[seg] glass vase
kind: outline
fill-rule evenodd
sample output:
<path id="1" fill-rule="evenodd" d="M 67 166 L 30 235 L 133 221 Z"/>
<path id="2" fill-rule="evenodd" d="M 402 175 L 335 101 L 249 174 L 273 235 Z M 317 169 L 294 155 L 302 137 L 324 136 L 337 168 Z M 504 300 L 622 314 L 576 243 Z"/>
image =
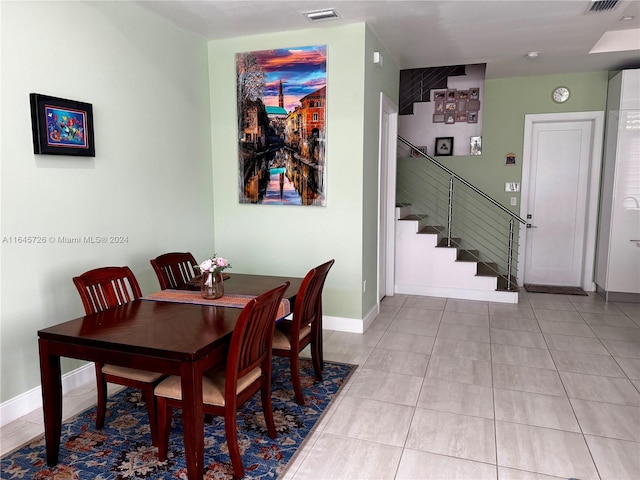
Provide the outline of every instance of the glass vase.
<path id="1" fill-rule="evenodd" d="M 204 272 L 202 279 L 201 294 L 204 299 L 214 299 L 222 297 L 224 294 L 224 285 L 222 272 Z"/>

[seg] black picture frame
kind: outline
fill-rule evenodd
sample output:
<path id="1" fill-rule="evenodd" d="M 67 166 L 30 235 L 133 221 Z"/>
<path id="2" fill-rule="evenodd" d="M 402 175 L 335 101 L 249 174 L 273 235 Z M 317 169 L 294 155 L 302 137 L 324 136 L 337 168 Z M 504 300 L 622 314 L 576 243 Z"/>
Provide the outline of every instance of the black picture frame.
<path id="1" fill-rule="evenodd" d="M 94 128 L 92 104 L 83 102 L 34 93 L 30 93 L 30 102 L 34 154 L 81 156 L 95 157 Z"/>
<path id="2" fill-rule="evenodd" d="M 437 156 L 453 156 L 453 149 L 454 137 L 436 137 L 435 143 L 434 154 Z"/>

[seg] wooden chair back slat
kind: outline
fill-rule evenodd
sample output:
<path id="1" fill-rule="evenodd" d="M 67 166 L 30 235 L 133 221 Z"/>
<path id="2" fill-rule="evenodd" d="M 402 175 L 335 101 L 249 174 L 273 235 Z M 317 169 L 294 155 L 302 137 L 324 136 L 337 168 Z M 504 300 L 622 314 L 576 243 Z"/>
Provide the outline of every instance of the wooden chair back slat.
<path id="1" fill-rule="evenodd" d="M 191 252 L 172 252 L 163 254 L 150 261 L 160 284 L 161 290 L 170 289 L 182 289 L 195 276 L 197 263 Z"/>
<path id="2" fill-rule="evenodd" d="M 284 294 L 290 283 L 286 282 L 281 285 L 251 300 L 243 310 L 234 328 L 227 358 L 227 381 L 235 386 L 235 381 L 262 364 L 267 356 L 271 359 L 271 351 L 277 311 Z M 234 373 L 230 376 L 230 369 L 235 369 Z"/>
<path id="3" fill-rule="evenodd" d="M 331 260 L 310 270 L 305 277 L 298 291 L 294 307 L 293 326 L 293 331 L 299 331 L 302 325 L 311 325 L 312 329 L 322 314 L 322 302 L 321 297 L 325 282 L 329 271 L 335 262 L 335 260 Z"/>
<path id="4" fill-rule="evenodd" d="M 118 267 L 110 267 L 112 266 L 93 269 L 73 278 L 73 281 L 80 295 L 86 314 L 96 313 L 111 308 L 128 303 L 143 296 L 137 280 L 128 266 Z"/>

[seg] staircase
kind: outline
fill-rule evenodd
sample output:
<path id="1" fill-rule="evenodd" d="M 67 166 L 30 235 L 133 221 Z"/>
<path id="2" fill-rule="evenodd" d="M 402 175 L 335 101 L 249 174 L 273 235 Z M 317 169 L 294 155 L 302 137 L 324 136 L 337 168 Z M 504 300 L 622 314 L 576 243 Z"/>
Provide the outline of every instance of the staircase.
<path id="1" fill-rule="evenodd" d="M 459 239 L 452 239 L 453 246 L 448 248 L 445 227 L 427 225 L 428 216 L 412 214 L 409 205 L 397 205 L 396 210 L 396 227 L 395 292 L 401 294 L 419 295 L 474 300 L 480 300 L 507 303 L 518 303 L 518 290 L 507 291 L 505 278 L 494 273 L 495 266 L 476 260 L 479 252 L 458 248 Z"/>
<path id="2" fill-rule="evenodd" d="M 512 303 L 518 303 L 518 286 L 516 282 L 518 241 L 517 226 L 525 221 L 399 136 L 399 144 L 410 148 L 406 158 L 398 158 L 396 225 L 395 293 L 436 296 L 452 298 Z"/>

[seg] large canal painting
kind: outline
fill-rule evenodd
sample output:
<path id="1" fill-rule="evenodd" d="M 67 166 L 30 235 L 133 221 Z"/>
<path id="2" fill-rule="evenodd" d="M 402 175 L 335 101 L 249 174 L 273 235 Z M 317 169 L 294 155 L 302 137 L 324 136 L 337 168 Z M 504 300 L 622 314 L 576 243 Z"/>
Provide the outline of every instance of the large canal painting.
<path id="1" fill-rule="evenodd" d="M 236 55 L 238 124 L 239 203 L 326 206 L 326 70 L 327 50 L 326 45 L 288 48 L 240 53 Z"/>

